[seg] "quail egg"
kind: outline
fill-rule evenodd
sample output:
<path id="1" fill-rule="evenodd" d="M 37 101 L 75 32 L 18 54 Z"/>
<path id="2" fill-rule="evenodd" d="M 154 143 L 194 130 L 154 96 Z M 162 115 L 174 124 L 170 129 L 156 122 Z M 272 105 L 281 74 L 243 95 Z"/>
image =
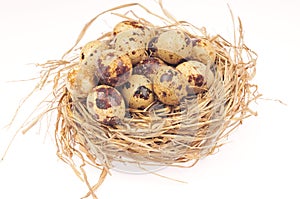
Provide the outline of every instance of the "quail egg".
<path id="1" fill-rule="evenodd" d="M 113 126 L 119 123 L 125 116 L 125 104 L 124 100 L 122 96 L 115 88 L 105 85 L 101 85 L 96 87 L 92 90 L 87 97 L 87 108 L 92 117 L 98 121 L 107 125 Z"/>
<path id="2" fill-rule="evenodd" d="M 115 36 L 121 32 L 125 32 L 126 31 L 135 29 L 139 29 L 143 31 L 146 38 L 150 39 L 152 33 L 148 27 L 136 21 L 130 20 L 132 21 L 126 20 L 121 22 L 116 25 L 115 26 L 113 30 L 113 35 Z"/>
<path id="3" fill-rule="evenodd" d="M 89 65 L 94 64 L 95 60 L 95 57 L 97 57 L 97 54 L 101 53 L 103 50 L 110 49 L 110 40 L 93 40 L 84 45 L 81 50 L 80 57 L 80 63 L 84 65 Z"/>
<path id="4" fill-rule="evenodd" d="M 190 56 L 192 49 L 192 44 L 191 40 L 188 35 L 187 35 L 183 32 L 179 30 L 169 30 L 160 34 L 159 36 L 152 38 L 148 44 L 147 48 L 150 53 L 150 55 L 158 56 L 160 58 L 164 61 L 170 64 L 177 64 L 183 59 L 189 56 Z"/>
<path id="5" fill-rule="evenodd" d="M 132 64 L 130 58 L 125 54 L 121 52 L 117 51 L 113 49 L 108 49 L 110 50 L 104 50 L 97 58 L 97 74 L 96 74 L 99 79 L 99 83 L 112 86 L 118 86 L 126 82 L 131 75 L 132 73 Z"/>
<path id="6" fill-rule="evenodd" d="M 116 50 L 124 52 L 129 56 L 133 65 L 141 61 L 145 56 L 146 42 L 145 35 L 143 31 L 139 29 L 129 29 L 131 30 L 124 31 L 117 34 L 115 38 L 115 44 L 114 42 L 115 48 Z"/>
<path id="7" fill-rule="evenodd" d="M 211 66 L 215 61 L 216 57 L 216 52 L 213 46 L 209 40 L 202 38 L 198 38 L 192 42 L 193 44 L 192 53 L 191 57 L 194 59 L 196 59 L 207 65 Z"/>
<path id="8" fill-rule="evenodd" d="M 188 83 L 180 72 L 170 66 L 162 66 L 157 69 L 157 72 L 153 79 L 153 86 L 154 92 L 159 100 L 165 104 L 170 105 L 179 105 L 181 100 L 186 96 L 187 96 Z"/>
<path id="9" fill-rule="evenodd" d="M 113 29 L 113 34 L 114 36 L 121 32 L 123 32 L 131 29 L 142 28 L 140 29 L 144 28 L 144 26 L 138 22 L 137 21 L 133 21 L 125 20 L 127 21 L 122 21 L 115 25 L 115 27 Z"/>
<path id="10" fill-rule="evenodd" d="M 85 44 L 82 48 L 80 54 L 80 59 L 79 61 L 80 63 L 84 68 L 93 70 L 96 68 L 97 64 L 97 60 L 102 51 L 109 49 L 110 49 L 110 43 L 109 45 L 110 40 L 96 40 L 88 42 L 86 45 Z"/>
<path id="11" fill-rule="evenodd" d="M 150 79 L 151 80 L 153 80 L 153 78 L 155 75 L 157 68 L 161 67 L 162 66 L 166 66 L 166 65 L 161 59 L 154 57 L 147 57 L 134 66 L 133 70 L 133 74 L 143 75 Z"/>
<path id="12" fill-rule="evenodd" d="M 126 103 L 127 103 L 130 108 L 139 109 L 143 109 L 149 106 L 154 100 L 154 95 L 153 90 L 152 83 L 149 79 L 142 75 L 132 75 L 127 82 L 122 85 L 121 88 L 121 92 L 123 96 Z"/>
<path id="13" fill-rule="evenodd" d="M 179 72 L 183 74 L 189 83 L 190 85 L 188 92 L 190 94 L 197 94 L 206 90 L 211 86 L 214 80 L 214 75 L 207 65 L 206 65 L 201 62 L 192 60 L 190 61 L 184 62 L 178 65 L 176 68 Z"/>
<path id="14" fill-rule="evenodd" d="M 85 98 L 92 89 L 96 86 L 98 82 L 98 79 L 93 72 L 91 75 L 90 72 L 91 71 L 83 70 L 82 67 L 83 66 L 77 65 L 74 67 L 68 72 L 66 82 L 66 86 L 68 90 L 71 94 L 72 98 Z"/>

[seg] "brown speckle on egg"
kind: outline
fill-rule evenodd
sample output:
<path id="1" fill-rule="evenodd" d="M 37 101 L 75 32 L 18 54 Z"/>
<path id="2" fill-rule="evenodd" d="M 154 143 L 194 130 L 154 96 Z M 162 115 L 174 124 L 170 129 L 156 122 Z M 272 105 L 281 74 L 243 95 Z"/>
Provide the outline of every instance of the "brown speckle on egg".
<path id="1" fill-rule="evenodd" d="M 193 60 L 185 62 L 184 62 L 180 64 L 176 67 L 176 70 L 183 74 L 183 75 L 187 80 L 189 84 L 190 88 L 188 89 L 188 93 L 191 94 L 196 94 L 207 90 L 212 84 L 214 80 L 214 75 L 208 66 L 198 61 Z"/>
<path id="2" fill-rule="evenodd" d="M 103 121 L 103 123 L 110 126 L 114 126 L 121 123 L 121 122 L 120 118 L 116 117 L 107 117 L 109 118 L 105 118 Z"/>
<path id="3" fill-rule="evenodd" d="M 141 98 L 145 100 L 148 100 L 152 92 L 150 89 L 144 86 L 141 86 L 137 88 L 133 96 L 137 98 Z"/>
<path id="4" fill-rule="evenodd" d="M 112 50 L 107 50 L 102 52 L 98 60 L 97 73 L 97 75 L 99 78 L 100 83 L 112 86 L 117 86 L 121 85 L 126 82 L 129 77 L 131 76 L 132 72 L 132 64 L 130 58 L 125 54 L 121 52 L 110 49 Z"/>
<path id="5" fill-rule="evenodd" d="M 95 87 L 92 92 L 90 92 L 87 98 L 87 108 L 90 113 L 93 117 L 95 119 L 102 123 L 106 124 L 107 125 L 114 125 L 125 117 L 125 104 L 124 100 L 122 96 L 115 88 L 105 85 L 101 85 L 96 87 Z"/>
<path id="6" fill-rule="evenodd" d="M 192 43 L 189 38 L 187 34 L 186 35 L 183 31 L 175 30 L 170 30 L 163 32 L 157 37 L 155 37 L 151 40 L 150 41 L 148 45 L 148 51 L 155 56 L 159 57 L 160 58 L 164 61 L 172 65 L 176 65 L 177 64 L 182 60 L 190 56 L 192 49 Z"/>
<path id="7" fill-rule="evenodd" d="M 127 89 L 130 88 L 131 84 L 130 82 L 125 82 L 127 83 L 124 83 L 122 87 Z"/>
<path id="8" fill-rule="evenodd" d="M 100 87 L 94 90 L 98 91 L 97 92 L 98 97 L 96 100 L 96 104 L 99 109 L 107 109 L 113 106 L 120 106 L 122 99 L 117 91 L 111 87 Z"/>
<path id="9" fill-rule="evenodd" d="M 106 109 L 111 107 L 111 106 L 108 102 L 108 100 L 104 99 L 106 100 L 102 99 L 96 99 L 96 104 L 97 108 L 102 109 Z"/>
<path id="10" fill-rule="evenodd" d="M 159 68 L 158 68 L 156 76 L 153 79 L 153 88 L 158 100 L 165 104 L 170 105 L 179 105 L 182 99 L 187 96 L 187 92 L 185 89 L 181 89 L 188 85 L 188 83 L 182 74 L 178 72 L 173 68 L 169 66 L 163 66 Z"/>
<path id="11" fill-rule="evenodd" d="M 118 33 L 132 29 L 140 29 L 144 30 L 146 27 L 140 23 L 136 21 L 132 21 L 126 20 L 128 21 L 123 21 L 119 23 L 114 27 L 113 31 L 113 35 L 116 36 Z"/>
<path id="12" fill-rule="evenodd" d="M 190 36 L 189 38 L 186 34 L 185 39 L 186 46 L 188 46 L 192 43 L 191 42 Z"/>
<path id="13" fill-rule="evenodd" d="M 210 66 L 214 64 L 216 57 L 216 52 L 214 48 L 214 47 L 210 41 L 204 38 L 193 39 L 193 46 L 191 56 L 194 59 L 198 60 L 203 63 Z"/>
<path id="14" fill-rule="evenodd" d="M 142 30 L 138 29 L 131 29 L 126 31 L 118 33 L 115 38 L 115 49 L 119 51 L 122 51 L 128 55 L 131 60 L 132 64 L 135 64 L 139 62 L 145 57 L 146 45 L 147 41 L 146 41 L 144 32 Z"/>
<path id="15" fill-rule="evenodd" d="M 190 82 L 194 82 L 195 86 L 201 87 L 202 86 L 206 84 L 206 81 L 205 83 L 203 75 L 199 74 L 193 74 L 188 76 L 188 81 Z"/>
<path id="16" fill-rule="evenodd" d="M 153 55 L 158 51 L 156 50 L 158 50 L 156 46 L 155 45 L 157 42 L 158 41 L 158 37 L 153 37 L 149 42 L 147 46 L 147 50 L 148 50 L 150 55 L 154 54 Z"/>
<path id="17" fill-rule="evenodd" d="M 91 108 L 95 105 L 94 104 L 93 102 L 88 102 L 88 107 Z"/>
<path id="18" fill-rule="evenodd" d="M 146 57 L 148 58 L 144 59 L 137 64 L 135 66 L 133 69 L 133 74 L 136 74 L 143 75 L 152 80 L 154 75 L 155 75 L 157 68 L 161 67 L 162 66 L 166 65 L 163 61 L 158 58 L 154 57 Z"/>
<path id="19" fill-rule="evenodd" d="M 128 80 L 121 88 L 121 92 L 127 105 L 131 108 L 138 109 L 142 109 L 149 106 L 154 100 L 154 96 L 152 83 L 149 79 L 142 75 L 132 75 Z"/>
<path id="20" fill-rule="evenodd" d="M 98 54 L 102 52 L 102 51 L 110 48 L 110 40 L 93 40 L 84 45 L 81 50 L 80 55 L 80 64 L 85 65 L 90 68 L 95 67 L 95 64 Z"/>
<path id="21" fill-rule="evenodd" d="M 98 77 L 95 76 L 95 71 L 94 71 L 90 69 L 88 70 L 81 65 L 77 65 L 74 67 L 68 72 L 66 80 L 66 86 L 71 95 L 72 98 L 85 98 L 92 89 L 97 85 L 98 81 Z"/>
<path id="22" fill-rule="evenodd" d="M 160 76 L 160 82 L 163 83 L 164 81 L 168 82 L 172 81 L 173 77 L 174 76 L 173 71 L 169 70 L 167 71 L 163 74 Z"/>

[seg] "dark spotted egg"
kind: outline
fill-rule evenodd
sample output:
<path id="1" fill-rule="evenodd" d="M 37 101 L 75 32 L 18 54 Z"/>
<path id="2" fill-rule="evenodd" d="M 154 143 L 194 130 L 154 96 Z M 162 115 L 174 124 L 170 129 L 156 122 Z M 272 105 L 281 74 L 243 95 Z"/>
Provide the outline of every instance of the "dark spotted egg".
<path id="1" fill-rule="evenodd" d="M 116 50 L 121 51 L 125 53 L 130 57 L 132 64 L 135 64 L 139 62 L 146 56 L 145 51 L 146 53 L 146 47 L 147 41 L 145 37 L 145 33 L 142 30 L 138 29 L 131 29 L 126 31 L 118 33 L 115 37 L 115 40 L 114 45 Z"/>
<path id="2" fill-rule="evenodd" d="M 153 81 L 153 88 L 155 93 L 159 100 L 165 104 L 170 105 L 179 105 L 181 100 L 187 95 L 188 84 L 185 77 L 178 71 L 172 67 L 170 66 L 163 66 L 157 69 L 157 71 L 156 76 L 154 76 Z"/>
<path id="3" fill-rule="evenodd" d="M 99 55 L 100 57 L 101 52 L 108 48 L 109 48 L 109 40 L 95 40 L 89 42 L 82 47 L 79 58 L 79 63 L 75 66 L 68 72 L 66 84 L 68 90 L 71 94 L 73 98 L 81 98 L 86 97 L 89 92 L 97 85 L 99 80 L 97 74 L 96 76 L 97 70 L 97 62 Z"/>
<path id="4" fill-rule="evenodd" d="M 103 51 L 111 48 L 110 44 L 110 40 L 95 40 L 89 42 L 82 47 L 80 54 L 80 58 L 79 62 L 80 64 L 81 65 L 87 69 L 92 68 L 92 70 L 94 70 L 93 68 L 95 68 L 97 63 L 97 59 L 100 53 Z"/>
<path id="5" fill-rule="evenodd" d="M 189 83 L 190 87 L 188 91 L 189 94 L 196 94 L 206 90 L 211 86 L 214 80 L 214 75 L 208 66 L 202 63 L 202 62 L 192 60 L 190 61 L 184 62 L 178 65 L 176 68 L 180 73 L 182 73 Z"/>
<path id="6" fill-rule="evenodd" d="M 154 76 L 156 75 L 156 71 L 159 67 L 163 66 L 167 66 L 166 65 L 161 59 L 154 57 L 147 57 L 134 66 L 133 70 L 133 74 L 143 75 L 150 79 L 152 81 Z"/>
<path id="7" fill-rule="evenodd" d="M 101 85 L 96 87 L 92 90 L 87 97 L 87 108 L 92 117 L 98 121 L 107 125 L 113 126 L 119 123 L 125 116 L 125 104 L 124 100 L 122 96 L 115 88 L 105 85 Z"/>
<path id="8" fill-rule="evenodd" d="M 125 101 L 130 108 L 139 109 L 144 109 L 153 103 L 154 99 L 154 94 L 153 90 L 152 83 L 149 79 L 142 75 L 132 75 L 128 80 L 128 81 L 121 86 L 121 92 L 125 100 Z"/>
<path id="9" fill-rule="evenodd" d="M 151 39 L 147 46 L 147 48 L 151 55 L 157 56 L 167 63 L 174 65 L 174 64 L 178 64 L 181 60 L 186 58 L 186 57 L 190 56 L 192 49 L 192 44 L 191 40 L 188 35 L 187 35 L 183 32 L 179 30 L 169 30 L 162 33 L 158 36 Z"/>
<path id="10" fill-rule="evenodd" d="M 110 50 L 104 50 L 97 58 L 97 71 L 96 75 L 98 76 L 100 84 L 103 84 L 113 86 L 117 86 L 121 85 L 126 82 L 131 75 L 132 73 L 132 64 L 130 58 L 125 54 L 119 51 L 117 51 L 113 49 L 108 49 Z"/>
<path id="11" fill-rule="evenodd" d="M 211 66 L 215 61 L 216 57 L 216 52 L 211 42 L 208 40 L 204 38 L 198 38 L 193 41 L 192 55 L 190 56 L 194 59 L 196 59 L 207 65 Z"/>
<path id="12" fill-rule="evenodd" d="M 144 33 L 145 39 L 149 40 L 152 36 L 152 31 L 146 26 L 142 24 L 137 21 L 129 20 L 124 20 L 126 21 L 122 21 L 115 25 L 115 27 L 113 29 L 113 35 L 115 36 L 120 33 L 123 32 L 130 30 L 140 30 Z"/>
<path id="13" fill-rule="evenodd" d="M 77 65 L 70 69 L 70 70 L 67 75 L 66 82 L 66 86 L 71 95 L 72 99 L 81 98 L 85 98 L 88 94 L 98 83 L 98 79 L 93 72 L 92 74 L 90 70 L 84 70 L 81 65 Z"/>

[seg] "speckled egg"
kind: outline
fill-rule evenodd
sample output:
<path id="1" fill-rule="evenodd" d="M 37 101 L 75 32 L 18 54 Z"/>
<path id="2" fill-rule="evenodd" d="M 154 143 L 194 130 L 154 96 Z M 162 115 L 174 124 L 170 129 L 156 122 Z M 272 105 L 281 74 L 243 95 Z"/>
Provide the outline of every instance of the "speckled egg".
<path id="1" fill-rule="evenodd" d="M 201 62 L 192 60 L 190 61 L 184 62 L 178 65 L 176 68 L 179 72 L 183 74 L 189 83 L 190 85 L 188 92 L 190 94 L 197 94 L 206 90 L 211 86 L 214 80 L 214 75 L 207 65 L 206 65 Z"/>
<path id="2" fill-rule="evenodd" d="M 141 29 L 139 28 L 143 29 L 144 27 L 145 26 L 140 23 L 136 21 L 132 21 L 126 20 L 127 21 L 122 21 L 115 25 L 115 27 L 113 29 L 113 34 L 114 36 L 121 32 L 122 32 L 133 29 Z"/>
<path id="3" fill-rule="evenodd" d="M 215 61 L 216 57 L 216 53 L 215 49 L 209 40 L 203 38 L 199 39 L 201 38 L 193 40 L 192 56 L 191 57 L 200 61 L 207 65 L 211 66 Z"/>
<path id="4" fill-rule="evenodd" d="M 121 88 L 121 93 L 123 96 L 125 101 L 128 105 L 130 108 L 139 109 L 144 109 L 150 105 L 154 100 L 154 94 L 153 90 L 152 83 L 149 79 L 142 75 L 132 75 L 127 82 L 122 85 Z"/>
<path id="5" fill-rule="evenodd" d="M 177 64 L 183 59 L 189 56 L 190 56 L 192 49 L 192 44 L 191 40 L 188 35 L 187 35 L 183 32 L 179 30 L 169 30 L 162 33 L 158 36 L 151 39 L 147 46 L 148 50 L 149 51 L 151 55 L 157 56 L 163 60 L 164 61 L 170 64 Z"/>
<path id="6" fill-rule="evenodd" d="M 186 96 L 187 96 L 188 83 L 180 72 L 170 66 L 163 66 L 159 68 L 158 68 L 156 76 L 153 79 L 153 88 L 155 93 L 159 100 L 165 104 L 170 105 L 179 105 L 181 100 Z"/>
<path id="7" fill-rule="evenodd" d="M 87 108 L 92 117 L 98 121 L 107 125 L 113 126 L 119 123 L 125 116 L 125 104 L 124 100 L 122 96 L 115 88 L 105 85 L 101 85 L 96 87 L 92 90 L 87 97 Z"/>
<path id="8" fill-rule="evenodd" d="M 144 33 L 142 30 L 138 29 L 131 29 L 133 30 L 128 30 L 120 33 L 116 35 L 114 44 L 116 50 L 121 51 L 125 53 L 130 57 L 132 64 L 135 64 L 141 61 L 146 55 L 146 53 L 145 55 L 147 39 L 146 41 Z"/>
<path id="9" fill-rule="evenodd" d="M 116 25 L 115 26 L 113 29 L 113 35 L 115 36 L 121 32 L 124 32 L 130 30 L 139 29 L 143 31 L 145 36 L 150 39 L 152 33 L 148 27 L 136 21 L 132 21 L 126 20 L 127 21 L 122 21 Z"/>
<path id="10" fill-rule="evenodd" d="M 112 41 L 108 40 L 95 40 L 89 42 L 85 45 L 83 46 L 81 50 L 79 63 L 81 64 L 83 69 L 86 70 L 90 70 L 94 71 L 97 65 L 97 61 L 99 56 L 102 52 L 103 51 L 111 48 L 110 43 Z"/>
<path id="11" fill-rule="evenodd" d="M 161 67 L 162 66 L 166 66 L 166 65 L 161 59 L 154 57 L 147 57 L 134 66 L 133 70 L 133 74 L 143 75 L 150 79 L 152 81 L 154 76 L 156 73 L 157 68 Z"/>
<path id="12" fill-rule="evenodd" d="M 87 71 L 82 69 L 82 66 L 78 65 L 74 67 L 68 72 L 66 80 L 66 86 L 68 90 L 71 94 L 72 99 L 79 98 L 85 98 L 88 94 L 97 84 L 98 83 L 98 79 L 95 75 L 95 73 L 91 73 L 91 70 Z"/>
<path id="13" fill-rule="evenodd" d="M 111 50 L 106 50 L 102 51 L 102 52 L 97 59 L 97 74 L 96 74 L 99 79 L 99 83 L 112 86 L 118 86 L 126 82 L 131 75 L 132 73 L 132 64 L 130 58 L 125 54 L 119 51 L 113 50 L 115 49 L 109 49 Z"/>

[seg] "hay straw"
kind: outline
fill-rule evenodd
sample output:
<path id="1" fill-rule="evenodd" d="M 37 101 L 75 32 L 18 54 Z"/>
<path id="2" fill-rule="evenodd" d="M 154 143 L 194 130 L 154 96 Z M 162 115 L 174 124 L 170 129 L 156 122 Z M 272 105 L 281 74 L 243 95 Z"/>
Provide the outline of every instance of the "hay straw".
<path id="1" fill-rule="evenodd" d="M 102 183 L 112 167 L 112 162 L 117 161 L 146 165 L 150 162 L 159 165 L 182 167 L 193 167 L 200 159 L 212 154 L 225 143 L 228 136 L 244 119 L 257 114 L 248 107 L 254 101 L 260 96 L 257 91 L 257 85 L 250 83 L 255 74 L 257 54 L 245 45 L 243 39 L 243 30 L 241 22 L 238 18 L 239 31 L 234 30 L 234 43 L 232 44 L 220 35 L 209 36 L 204 28 L 198 28 L 185 21 L 177 21 L 163 6 L 161 1 L 159 1 L 163 16 L 155 13 L 138 3 L 125 4 L 105 11 L 97 15 L 85 25 L 74 45 L 63 55 L 61 60 L 52 60 L 38 66 L 42 68 L 40 82 L 29 96 L 39 89 L 44 89 L 47 84 L 52 86 L 52 98 L 43 112 L 37 117 L 32 119 L 28 118 L 23 126 L 23 132 L 27 132 L 33 126 L 44 116 L 53 110 L 57 111 L 57 116 L 55 130 L 55 137 L 57 148 L 57 154 L 60 159 L 69 164 L 79 178 L 85 182 L 89 190 L 85 198 L 91 196 L 96 199 L 95 191 Z M 192 38 L 204 37 L 210 41 L 216 49 L 217 57 L 214 67 L 216 77 L 212 87 L 202 96 L 188 98 L 178 107 L 166 106 L 157 101 L 145 110 L 131 110 L 132 118 L 127 118 L 120 124 L 114 127 L 103 125 L 93 119 L 88 112 L 84 103 L 79 100 L 72 99 L 66 87 L 65 81 L 68 71 L 78 63 L 78 45 L 91 25 L 99 18 L 109 13 L 122 19 L 135 20 L 147 26 L 155 28 L 175 28 L 183 30 Z M 102 171 L 98 182 L 94 186 L 90 185 L 85 169 L 86 164 Z M 131 10 L 121 14 L 124 8 L 140 8 L 144 13 L 161 21 L 161 25 L 156 25 L 136 14 Z M 111 33 L 104 33 L 99 39 L 111 37 Z M 191 163 L 188 166 L 182 163 Z"/>

